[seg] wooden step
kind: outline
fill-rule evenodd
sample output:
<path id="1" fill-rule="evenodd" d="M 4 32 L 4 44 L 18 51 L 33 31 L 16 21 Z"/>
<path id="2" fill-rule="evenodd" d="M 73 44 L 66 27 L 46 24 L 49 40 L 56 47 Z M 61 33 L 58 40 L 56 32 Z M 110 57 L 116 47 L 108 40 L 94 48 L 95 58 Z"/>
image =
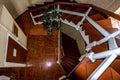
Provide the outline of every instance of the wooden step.
<path id="1" fill-rule="evenodd" d="M 97 21 L 105 19 L 100 13 L 96 13 L 98 14 L 95 14 L 91 16 L 88 16 L 95 21 Z M 87 23 L 89 21 L 85 20 L 84 23 Z"/>
<path id="2" fill-rule="evenodd" d="M 100 25 L 106 30 L 110 33 L 112 33 L 118 30 L 117 28 L 113 28 L 112 26 L 113 26 L 110 19 L 103 19 L 105 20 L 100 20 L 96 22 Z M 120 37 L 119 39 L 120 35 L 119 35 L 115 38 L 118 45 L 119 48 L 120 46 Z"/>
<path id="3" fill-rule="evenodd" d="M 89 62 L 89 59 L 84 58 L 82 62 L 81 63 L 74 72 L 75 77 L 77 77 L 77 80 L 86 80 L 91 74 L 99 65 L 102 61 L 103 60 L 97 60 L 96 62 L 92 63 Z M 119 73 L 115 71 L 112 67 L 108 67 L 110 68 L 107 68 L 105 72 L 102 74 L 98 80 L 119 80 L 120 78 L 120 77 Z"/>
<path id="4" fill-rule="evenodd" d="M 111 67 L 111 72 L 113 80 L 120 80 L 120 75 L 117 71 L 112 68 Z"/>
<path id="5" fill-rule="evenodd" d="M 98 13 L 96 14 L 95 14 L 89 17 L 91 18 L 95 21 L 106 19 L 100 14 Z"/>
<path id="6" fill-rule="evenodd" d="M 111 20 L 109 19 L 103 19 L 95 22 L 99 24 L 99 25 L 110 33 L 112 33 L 116 31 L 118 29 L 112 28 Z M 91 27 L 93 26 L 89 23 L 84 23 L 83 26 L 84 27 L 88 25 L 88 28 L 90 26 Z M 93 29 L 94 29 L 94 28 L 93 27 Z"/>
<path id="7" fill-rule="evenodd" d="M 82 25 L 82 30 L 84 31 L 85 29 L 85 34 L 88 35 L 89 35 L 90 42 L 97 41 L 103 38 L 102 34 L 97 31 L 90 23 L 86 23 Z"/>
<path id="8" fill-rule="evenodd" d="M 69 21 L 74 21 L 73 18 L 76 17 L 81 17 L 79 16 L 72 15 L 68 14 L 64 14 L 63 12 L 62 16 L 62 19 L 67 19 Z M 82 13 L 85 13 L 87 10 L 86 9 L 78 8 L 75 7 L 70 10 L 71 11 Z"/>
<path id="9" fill-rule="evenodd" d="M 72 22 L 76 24 L 77 24 L 81 21 L 82 17 L 81 17 L 76 16 L 72 18 Z"/>
<path id="10" fill-rule="evenodd" d="M 96 53 L 102 52 L 108 50 L 108 43 L 106 42 L 100 45 L 98 45 L 92 48 L 91 50 Z"/>
<path id="11" fill-rule="evenodd" d="M 96 22 L 100 25 L 106 30 L 110 33 L 112 33 L 116 31 L 117 31 L 117 29 L 112 27 L 111 19 L 102 19 L 104 20 L 100 20 Z"/>
<path id="12" fill-rule="evenodd" d="M 113 61 L 113 63 L 109 66 L 111 67 L 120 74 L 120 58 L 117 58 L 117 59 Z"/>
<path id="13" fill-rule="evenodd" d="M 88 16 L 90 16 L 94 15 L 98 13 L 96 10 L 92 9 L 89 13 Z"/>
<path id="14" fill-rule="evenodd" d="M 120 80 L 120 76 L 113 68 L 109 67 L 110 68 L 107 68 L 105 72 L 102 74 L 98 80 Z"/>
<path id="15" fill-rule="evenodd" d="M 90 42 L 97 41 L 105 37 L 99 32 L 89 23 L 84 23 L 82 27 L 82 30 L 85 30 L 85 34 L 88 35 L 89 35 Z M 106 30 L 110 33 L 112 33 L 116 31 L 118 29 L 112 28 L 111 20 L 109 19 L 103 19 L 105 20 L 100 20 L 96 22 L 100 25 Z M 108 49 L 108 44 L 106 43 L 102 44 L 101 46 L 97 46 L 92 49 L 96 52 L 98 52 L 101 51 L 99 50 L 104 51 Z"/>
<path id="16" fill-rule="evenodd" d="M 96 68 L 101 62 L 101 60 L 99 60 L 94 63 L 90 63 L 89 59 L 86 58 L 85 57 L 79 65 L 74 72 L 74 74 L 77 78 L 79 80 L 86 80 L 88 77 Z"/>
<path id="17" fill-rule="evenodd" d="M 67 14 L 62 13 L 61 16 L 62 19 L 68 19 L 66 20 L 71 21 L 75 23 L 76 25 L 80 20 L 81 22 L 82 17 L 73 15 Z M 104 19 L 103 16 L 102 16 L 98 14 L 96 14 L 97 12 L 93 10 L 92 9 L 88 15 L 92 17 L 93 19 L 97 20 L 96 19 L 100 20 L 98 19 Z M 83 13 L 85 14 L 87 10 L 88 9 L 79 8 L 75 7 L 71 9 L 73 10 L 72 11 L 76 12 Z M 97 19 L 96 16 L 97 16 L 99 15 L 99 17 Z M 93 16 L 90 15 L 95 15 Z M 68 7 L 68 6 L 67 5 L 67 7 Z M 64 10 L 64 7 L 63 8 Z M 93 17 L 94 17 L 95 18 L 93 18 Z"/>

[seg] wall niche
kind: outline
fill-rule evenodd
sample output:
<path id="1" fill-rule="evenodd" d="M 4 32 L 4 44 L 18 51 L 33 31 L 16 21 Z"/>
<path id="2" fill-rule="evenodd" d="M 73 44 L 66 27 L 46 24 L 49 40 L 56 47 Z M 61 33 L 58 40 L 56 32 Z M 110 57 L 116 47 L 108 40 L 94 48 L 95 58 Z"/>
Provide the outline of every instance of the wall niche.
<path id="1" fill-rule="evenodd" d="M 18 30 L 17 26 L 13 23 L 12 33 L 17 37 L 18 37 Z"/>

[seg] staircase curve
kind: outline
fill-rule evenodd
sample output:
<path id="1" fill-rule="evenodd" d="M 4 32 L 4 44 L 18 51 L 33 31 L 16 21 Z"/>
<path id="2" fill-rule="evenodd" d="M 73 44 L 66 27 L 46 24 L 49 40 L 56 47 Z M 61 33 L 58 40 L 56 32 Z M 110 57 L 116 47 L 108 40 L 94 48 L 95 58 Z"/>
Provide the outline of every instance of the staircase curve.
<path id="1" fill-rule="evenodd" d="M 57 6 L 58 10 L 58 11 L 61 15 L 61 17 L 60 19 L 63 25 L 65 25 L 64 24 L 74 28 L 80 33 L 84 41 L 85 42 L 81 42 L 85 45 L 85 53 L 80 56 L 79 61 L 75 67 L 70 71 L 72 72 L 68 72 L 68 75 L 63 79 L 60 80 L 64 80 L 68 78 L 74 80 L 73 78 L 77 79 L 78 80 L 107 80 L 105 79 L 114 80 L 119 80 L 120 78 L 120 68 L 119 70 L 120 64 L 120 57 L 119 59 L 120 51 L 120 40 L 119 36 L 120 32 L 119 28 L 120 16 L 117 15 L 113 13 L 98 7 L 94 6 L 95 5 L 86 4 L 63 2 L 55 2 L 57 3 L 48 4 L 44 6 L 41 6 L 37 8 L 30 10 L 30 14 L 33 20 L 34 25 L 38 24 L 42 25 L 42 19 L 40 11 L 46 6 L 48 6 L 52 8 L 53 6 Z M 113 18 L 116 19 L 118 22 L 118 24 L 116 24 L 112 23 L 113 19 Z M 65 64 L 68 63 L 72 65 L 70 62 L 71 62 L 67 56 L 68 60 Z M 74 75 L 74 77 L 70 77 L 73 75 Z M 76 55 L 73 55 L 74 58 Z M 64 67 L 66 66 L 63 63 Z M 112 18 L 110 17 L 114 17 Z M 74 52 L 72 53 L 74 54 Z M 61 57 L 60 59 L 62 59 Z M 68 66 L 67 68 L 69 68 Z M 81 46 L 82 48 L 82 45 Z"/>

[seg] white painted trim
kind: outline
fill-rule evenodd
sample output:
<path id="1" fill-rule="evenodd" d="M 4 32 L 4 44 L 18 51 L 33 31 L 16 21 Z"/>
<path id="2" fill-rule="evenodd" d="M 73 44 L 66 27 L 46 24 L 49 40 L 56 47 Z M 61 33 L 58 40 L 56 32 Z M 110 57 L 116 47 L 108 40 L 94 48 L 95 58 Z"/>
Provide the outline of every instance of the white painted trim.
<path id="1" fill-rule="evenodd" d="M 76 28 L 76 25 L 71 21 L 72 22 L 68 22 L 66 19 L 64 20 L 61 18 L 60 17 L 61 22 L 68 25 L 73 27 Z"/>
<path id="2" fill-rule="evenodd" d="M 58 58 L 57 63 L 60 64 L 61 57 L 60 46 L 61 46 L 60 43 L 60 29 L 58 32 Z"/>
<path id="3" fill-rule="evenodd" d="M 62 80 L 68 77 L 65 75 L 62 76 L 58 78 L 60 79 L 57 80 Z"/>
<path id="4" fill-rule="evenodd" d="M 44 23 L 40 21 L 38 23 L 37 21 L 34 25 L 40 24 Z"/>
<path id="5" fill-rule="evenodd" d="M 116 42 L 115 38 L 110 38 L 108 41 L 110 51 L 111 49 L 115 49 L 119 47 L 118 46 Z"/>
<path id="6" fill-rule="evenodd" d="M 35 21 L 33 16 L 31 12 L 30 11 L 30 15 L 35 26 L 37 23 L 36 21 Z"/>
<path id="7" fill-rule="evenodd" d="M 102 52 L 98 53 L 92 55 L 91 58 L 94 60 L 101 59 L 109 56 L 114 55 L 120 56 L 120 48 L 116 48 L 118 49 L 114 49 Z"/>
<path id="8" fill-rule="evenodd" d="M 57 63 L 60 64 L 61 58 L 61 45 L 60 42 L 61 44 L 60 39 L 60 30 L 58 30 L 58 58 Z M 60 5 L 57 5 L 57 10 L 59 11 L 60 7 Z M 59 12 L 58 12 L 58 13 L 59 13 Z"/>
<path id="9" fill-rule="evenodd" d="M 118 55 L 113 55 L 109 56 L 97 67 L 94 71 L 87 79 L 88 80 L 97 80 L 103 73 L 109 66 L 115 59 L 117 56 Z"/>
<path id="10" fill-rule="evenodd" d="M 4 75 L 0 75 L 0 80 L 10 80 L 10 77 Z"/>
<path id="11" fill-rule="evenodd" d="M 2 67 L 26 67 L 26 64 L 18 63 L 8 62 L 4 62 L 4 66 Z"/>
<path id="12" fill-rule="evenodd" d="M 80 27 L 79 30 L 80 33 L 87 45 L 88 43 L 89 45 L 89 35 L 85 35 L 85 31 L 82 31 L 82 27 Z"/>
<path id="13" fill-rule="evenodd" d="M 97 43 L 98 42 L 94 41 L 88 44 L 87 45 L 85 50 L 88 51 L 90 51 L 92 48 L 93 47 L 97 45 Z"/>
<path id="14" fill-rule="evenodd" d="M 114 37 L 118 35 L 119 33 L 120 35 L 120 30 L 117 31 L 109 35 L 102 39 L 97 42 L 98 46 L 99 45 L 109 40 L 109 39 Z"/>
<path id="15" fill-rule="evenodd" d="M 31 16 L 34 18 L 40 17 L 44 15 L 43 14 L 39 14 L 35 16 Z M 47 13 L 50 13 L 54 10 L 52 10 Z M 31 11 L 30 14 L 32 15 Z"/>
<path id="16" fill-rule="evenodd" d="M 76 12 L 65 10 L 60 9 L 59 12 L 60 12 L 73 15 L 80 16 L 85 16 L 83 15 L 85 14 Z"/>
<path id="17" fill-rule="evenodd" d="M 80 61 L 85 57 L 87 57 L 93 62 L 95 62 L 95 60 L 100 59 L 102 59 L 108 57 L 112 55 L 115 55 L 120 56 L 120 48 L 115 48 L 117 49 L 113 49 L 106 51 L 98 53 L 93 54 L 95 53 L 94 52 L 90 52 L 83 55 L 79 58 L 79 62 Z"/>
<path id="18" fill-rule="evenodd" d="M 99 45 L 103 43 L 108 41 L 110 39 L 118 35 L 119 33 L 120 35 L 120 30 L 117 31 L 109 35 L 98 41 L 94 41 L 91 43 L 87 45 L 86 50 L 88 51 L 93 47 L 97 45 Z M 115 42 L 114 45 L 116 45 Z M 112 44 L 111 46 L 113 46 Z"/>
<path id="19" fill-rule="evenodd" d="M 6 35 L 7 39 L 5 52 L 5 55 L 4 62 L 6 62 L 7 57 L 8 45 L 9 37 L 7 32 L 7 37 Z"/>
<path id="20" fill-rule="evenodd" d="M 14 36 L 9 33 L 8 34 L 9 38 L 10 37 L 23 48 L 26 50 L 28 49 L 26 47 L 22 45 L 22 43 L 17 40 Z"/>
<path id="21" fill-rule="evenodd" d="M 38 15 L 32 17 L 35 18 L 43 16 L 43 14 L 40 14 Z"/>

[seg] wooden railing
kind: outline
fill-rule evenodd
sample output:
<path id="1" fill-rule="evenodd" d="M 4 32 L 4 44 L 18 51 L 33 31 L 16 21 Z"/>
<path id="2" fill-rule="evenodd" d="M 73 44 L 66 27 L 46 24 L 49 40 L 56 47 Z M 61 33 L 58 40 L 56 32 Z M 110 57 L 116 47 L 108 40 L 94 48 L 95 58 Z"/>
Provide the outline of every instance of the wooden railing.
<path id="1" fill-rule="evenodd" d="M 118 20 L 120 20 L 120 16 L 114 13 L 109 11 L 102 8 L 100 8 L 91 4 L 85 4 L 81 3 L 83 4 L 79 3 L 75 3 L 63 2 L 58 2 L 50 4 L 34 9 L 35 10 L 31 10 L 31 12 L 38 11 L 46 7 L 47 5 L 49 7 L 57 5 L 65 5 L 72 6 L 70 5 L 83 8 L 87 8 L 91 7 L 95 10 L 102 13 L 112 17 Z"/>

